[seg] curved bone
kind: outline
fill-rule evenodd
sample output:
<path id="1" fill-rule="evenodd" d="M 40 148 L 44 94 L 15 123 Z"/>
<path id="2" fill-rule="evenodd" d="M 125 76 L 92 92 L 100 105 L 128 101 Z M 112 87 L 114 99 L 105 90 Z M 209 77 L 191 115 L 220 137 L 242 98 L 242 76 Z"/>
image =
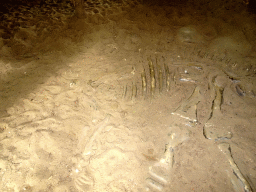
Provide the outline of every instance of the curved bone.
<path id="1" fill-rule="evenodd" d="M 83 157 L 84 157 L 90 154 L 91 153 L 91 149 L 94 141 L 95 141 L 96 138 L 106 126 L 108 122 L 111 115 L 109 114 L 108 113 L 104 120 L 102 120 L 99 124 L 95 126 L 95 128 L 94 132 L 90 138 L 90 139 L 87 143 L 85 147 L 85 149 L 83 153 Z"/>

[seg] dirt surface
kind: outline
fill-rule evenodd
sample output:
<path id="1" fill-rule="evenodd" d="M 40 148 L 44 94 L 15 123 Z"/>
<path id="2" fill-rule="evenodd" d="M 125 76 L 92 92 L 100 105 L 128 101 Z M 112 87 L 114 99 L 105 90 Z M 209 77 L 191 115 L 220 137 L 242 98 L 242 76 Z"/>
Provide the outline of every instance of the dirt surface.
<path id="1" fill-rule="evenodd" d="M 70 1 L 48 1 L 16 6 L 5 6 L 1 15 L 2 22 L 0 28 L 0 151 L 0 189 L 5 192 L 121 192 L 162 191 L 166 192 L 215 191 L 232 191 L 239 192 L 256 190 L 256 48 L 256 31 L 255 16 L 247 11 L 245 1 L 238 1 L 234 3 L 211 1 L 203 3 L 191 1 L 176 3 L 141 1 L 85 1 L 85 18 L 77 19 Z"/>

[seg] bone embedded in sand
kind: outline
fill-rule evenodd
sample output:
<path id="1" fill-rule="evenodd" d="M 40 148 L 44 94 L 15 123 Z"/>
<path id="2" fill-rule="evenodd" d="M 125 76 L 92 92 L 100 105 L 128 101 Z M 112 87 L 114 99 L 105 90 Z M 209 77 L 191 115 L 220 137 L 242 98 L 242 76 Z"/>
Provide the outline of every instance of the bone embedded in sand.
<path id="1" fill-rule="evenodd" d="M 127 88 L 128 90 L 127 85 L 125 85 L 123 89 L 123 100 L 126 96 L 127 94 Z"/>
<path id="2" fill-rule="evenodd" d="M 170 73 L 168 65 L 165 63 L 164 64 L 165 72 L 165 76 L 166 80 L 165 78 L 166 82 L 164 83 L 166 83 L 166 87 L 167 93 L 170 89 Z"/>
<path id="3" fill-rule="evenodd" d="M 147 91 L 147 85 L 146 81 L 147 83 L 146 78 L 145 70 L 144 68 L 141 74 L 142 84 L 142 96 L 145 96 Z"/>
<path id="4" fill-rule="evenodd" d="M 169 142 L 167 146 L 166 145 L 166 149 L 171 149 L 169 148 L 175 149 L 176 147 L 184 142 L 190 138 L 191 133 L 188 128 L 181 125 L 177 126 L 179 125 L 172 125 L 170 128 L 171 131 L 170 136 Z"/>
<path id="5" fill-rule="evenodd" d="M 252 190 L 248 182 L 242 174 L 235 162 L 232 156 L 231 151 L 230 145 L 227 143 L 220 143 L 218 146 L 219 149 L 224 153 L 230 164 L 231 168 L 232 168 L 234 173 L 241 182 L 243 183 L 245 192 L 252 192 Z"/>
<path id="6" fill-rule="evenodd" d="M 74 181 L 74 184 L 77 190 L 80 191 L 84 191 L 85 189 L 87 190 L 91 189 L 94 185 L 94 179 L 92 175 L 87 172 L 86 172 L 83 170 L 78 172 L 72 176 Z"/>
<path id="7" fill-rule="evenodd" d="M 217 75 L 217 76 L 213 78 L 214 85 L 224 89 L 227 85 L 228 84 L 228 80 L 229 78 L 225 75 Z"/>
<path id="8" fill-rule="evenodd" d="M 244 186 L 242 182 L 242 180 L 241 182 L 233 172 L 233 169 L 232 171 L 230 170 L 226 170 L 226 172 L 231 181 L 232 184 L 235 191 L 236 192 L 244 192 Z"/>
<path id="9" fill-rule="evenodd" d="M 205 122 L 203 133 L 205 137 L 206 138 L 212 140 L 218 140 L 231 139 L 233 135 L 231 131 L 230 131 L 232 124 L 229 120 L 229 119 L 224 117 L 221 111 L 221 106 L 223 98 L 223 92 L 225 87 L 227 83 L 227 81 L 225 77 L 217 77 L 219 76 L 212 78 L 214 79 L 211 86 L 215 91 L 215 98 L 212 105 L 212 111 L 210 117 L 206 123 Z"/>
<path id="10" fill-rule="evenodd" d="M 159 92 L 162 93 L 163 85 L 163 72 L 161 67 L 158 63 L 156 58 L 156 62 L 158 70 L 158 76 L 159 88 Z"/>
<path id="11" fill-rule="evenodd" d="M 171 170 L 173 166 L 174 162 L 174 151 L 177 146 L 181 144 L 188 139 L 189 139 L 190 135 L 190 134 L 189 130 L 183 127 L 176 126 L 172 126 L 171 128 L 172 132 L 171 133 L 169 142 L 165 147 L 165 151 L 163 157 L 157 162 L 152 166 L 149 167 L 149 177 L 146 182 L 147 182 L 147 187 L 150 191 L 150 189 L 158 191 L 162 191 L 165 187 L 169 183 L 171 174 Z"/>
<path id="12" fill-rule="evenodd" d="M 166 149 L 164 154 L 162 158 L 156 163 L 154 165 L 149 167 L 149 178 L 147 178 L 146 183 L 148 190 L 153 190 L 162 191 L 164 188 L 168 183 L 170 179 L 170 169 L 172 168 L 174 160 L 174 152 L 173 148 L 169 145 L 166 145 Z"/>
<path id="13" fill-rule="evenodd" d="M 190 126 L 194 126 L 197 122 L 197 104 L 201 101 L 202 97 L 201 93 L 200 92 L 200 88 L 198 85 L 194 90 L 190 97 L 184 102 L 173 112 L 170 114 L 175 115 L 181 117 L 181 118 L 189 121 L 190 123 L 191 121 Z"/>
<path id="14" fill-rule="evenodd" d="M 96 138 L 107 125 L 108 122 L 111 115 L 109 114 L 107 114 L 105 118 L 106 119 L 104 119 L 98 124 L 94 127 L 94 131 L 86 145 L 83 154 L 84 157 L 90 155 L 91 153 L 93 142 L 94 142 Z"/>
<path id="15" fill-rule="evenodd" d="M 220 109 L 221 107 L 222 102 L 223 98 L 223 93 L 224 89 L 227 85 L 227 82 L 228 80 L 226 76 L 217 76 L 216 78 L 215 76 L 214 82 L 214 84 L 213 82 L 216 92 L 216 97 L 214 103 L 214 109 Z"/>
<path id="16" fill-rule="evenodd" d="M 160 184 L 156 182 L 152 179 L 148 178 L 147 180 L 147 184 L 146 191 L 152 191 L 150 190 L 158 191 L 162 191 L 163 190 L 163 186 Z"/>
<path id="17" fill-rule="evenodd" d="M 163 162 L 162 163 L 160 159 L 160 161 L 156 163 L 152 166 L 149 167 L 149 178 L 146 179 L 146 188 L 153 190 L 162 191 L 166 186 L 169 183 L 171 171 L 170 168 L 171 168 L 167 163 Z"/>
<path id="18" fill-rule="evenodd" d="M 149 64 L 148 62 L 150 73 L 151 87 L 151 95 L 154 96 L 155 92 L 156 83 L 155 76 L 155 71 L 153 63 L 151 59 L 149 58 L 148 57 Z"/>
<path id="19" fill-rule="evenodd" d="M 222 95 L 224 88 L 217 86 L 215 86 L 216 94 L 215 101 L 214 99 L 213 106 L 213 112 L 217 112 L 217 111 L 219 112 L 221 108 L 222 100 L 223 96 Z"/>
<path id="20" fill-rule="evenodd" d="M 204 133 L 205 138 L 210 139 L 208 140 L 213 140 L 217 141 L 218 140 L 222 140 L 231 139 L 233 136 L 232 132 L 227 130 L 227 129 L 231 129 L 230 126 L 221 126 L 222 119 L 219 126 L 217 122 L 218 118 L 215 118 L 211 121 L 207 122 L 204 126 L 203 135 Z"/>
<path id="21" fill-rule="evenodd" d="M 245 92 L 241 86 L 242 85 L 237 84 L 235 87 L 237 94 L 242 97 L 246 95 Z"/>
<path id="22" fill-rule="evenodd" d="M 82 158 L 77 161 L 76 166 L 73 170 L 72 176 L 74 183 L 75 187 L 80 191 L 84 191 L 84 189 L 88 189 L 92 187 L 94 184 L 94 180 L 93 176 L 90 172 L 89 170 L 86 170 L 83 168 L 87 166 L 89 161 L 88 159 L 92 153 L 92 147 L 97 137 L 101 132 L 107 125 L 108 122 L 111 115 L 109 114 L 106 115 L 106 116 L 100 123 L 93 127 L 94 129 L 94 131 L 87 143 L 84 145 L 84 149 L 82 154 Z M 83 139 L 85 138 L 80 138 Z"/>
<path id="23" fill-rule="evenodd" d="M 133 99 L 137 97 L 137 86 L 135 82 L 132 84 L 132 92 L 131 99 Z"/>

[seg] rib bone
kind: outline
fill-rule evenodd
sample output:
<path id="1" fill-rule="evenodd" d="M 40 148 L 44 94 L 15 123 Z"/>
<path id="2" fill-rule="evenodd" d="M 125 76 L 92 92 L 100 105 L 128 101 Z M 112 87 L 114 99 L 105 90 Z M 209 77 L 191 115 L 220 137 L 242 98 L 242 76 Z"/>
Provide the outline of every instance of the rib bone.
<path id="1" fill-rule="evenodd" d="M 155 77 L 155 72 L 153 63 L 151 59 L 149 58 L 148 57 L 149 65 L 150 74 L 151 86 L 151 93 L 153 97 L 155 93 L 156 82 Z"/>

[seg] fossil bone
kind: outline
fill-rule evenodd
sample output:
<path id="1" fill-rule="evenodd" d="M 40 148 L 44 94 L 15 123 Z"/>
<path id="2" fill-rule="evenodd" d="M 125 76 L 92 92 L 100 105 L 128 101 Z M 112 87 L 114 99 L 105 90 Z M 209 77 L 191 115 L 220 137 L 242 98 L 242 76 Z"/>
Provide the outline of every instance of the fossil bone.
<path id="1" fill-rule="evenodd" d="M 172 132 L 170 136 L 170 139 L 168 144 L 166 145 L 164 154 L 162 158 L 156 163 L 152 166 L 149 167 L 149 172 L 150 178 L 147 179 L 147 184 L 148 192 L 151 188 L 153 190 L 162 191 L 164 188 L 168 183 L 170 179 L 171 168 L 173 167 L 174 161 L 174 149 L 179 145 L 185 141 L 190 137 L 190 131 L 185 128 L 177 126 L 172 126 L 171 128 Z"/>
<path id="2" fill-rule="evenodd" d="M 138 97 L 137 96 L 137 88 L 136 83 L 133 83 L 132 86 L 132 92 L 131 99 Z"/>
<path id="3" fill-rule="evenodd" d="M 166 80 L 165 78 L 166 82 L 165 81 L 166 85 L 167 93 L 170 89 L 170 73 L 168 65 L 165 63 L 164 64 L 165 72 L 165 76 Z"/>
<path id="4" fill-rule="evenodd" d="M 214 77 L 214 83 L 213 81 L 214 87 L 213 85 L 215 92 L 215 98 L 213 102 L 212 108 L 212 112 L 208 121 L 205 123 L 203 131 L 205 138 L 212 140 L 216 140 L 231 139 L 232 137 L 232 133 L 228 130 L 231 129 L 230 120 L 223 116 L 221 112 L 222 96 L 223 98 L 222 94 L 226 85 L 225 77 L 219 77 Z"/>
<path id="5" fill-rule="evenodd" d="M 127 93 L 127 86 L 128 85 L 124 86 L 123 97 L 124 99 L 126 97 Z"/>
<path id="6" fill-rule="evenodd" d="M 149 64 L 148 62 L 150 73 L 151 87 L 151 93 L 153 97 L 155 93 L 156 82 L 155 75 L 155 71 L 153 63 L 151 59 L 152 58 L 148 58 Z"/>
<path id="7" fill-rule="evenodd" d="M 186 119 L 189 121 L 190 125 L 190 126 L 194 126 L 197 122 L 197 116 L 196 118 L 197 108 L 197 104 L 201 101 L 202 95 L 201 95 L 199 86 L 197 86 L 194 90 L 190 97 L 178 107 L 175 111 L 171 113 L 172 115 L 176 115 L 184 119 Z"/>
<path id="8" fill-rule="evenodd" d="M 158 75 L 159 89 L 159 93 L 162 93 L 163 85 L 163 72 L 161 67 L 158 63 L 156 58 L 156 63 L 158 70 Z"/>
<path id="9" fill-rule="evenodd" d="M 108 122 L 111 115 L 109 114 L 108 113 L 104 120 L 97 125 L 96 125 L 94 129 L 95 129 L 94 132 L 87 143 L 85 147 L 85 149 L 83 153 L 83 157 L 87 156 L 87 155 L 91 154 L 91 151 L 93 143 L 98 135 L 101 133 L 102 129 L 104 129 L 106 126 Z"/>
<path id="10" fill-rule="evenodd" d="M 241 182 L 243 183 L 245 192 L 252 192 L 252 190 L 248 182 L 245 178 L 240 171 L 233 158 L 231 152 L 230 145 L 227 143 L 220 143 L 218 146 L 219 149 L 224 153 L 230 164 L 231 168 L 232 168 L 234 173 Z"/>
<path id="11" fill-rule="evenodd" d="M 144 68 L 141 74 L 142 84 L 142 96 L 145 96 L 147 91 L 147 85 L 146 81 L 147 83 L 146 78 L 145 70 Z"/>

